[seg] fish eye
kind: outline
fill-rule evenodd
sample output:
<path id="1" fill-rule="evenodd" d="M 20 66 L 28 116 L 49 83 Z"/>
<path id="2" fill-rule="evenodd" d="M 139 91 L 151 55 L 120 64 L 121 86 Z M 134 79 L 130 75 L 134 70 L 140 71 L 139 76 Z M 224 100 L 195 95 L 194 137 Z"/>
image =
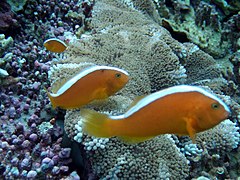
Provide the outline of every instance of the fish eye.
<path id="1" fill-rule="evenodd" d="M 121 74 L 120 73 L 116 73 L 115 76 L 116 78 L 120 78 L 121 76 Z"/>
<path id="2" fill-rule="evenodd" d="M 220 105 L 216 103 L 214 103 L 211 105 L 212 109 L 217 110 L 215 109 L 219 109 Z"/>

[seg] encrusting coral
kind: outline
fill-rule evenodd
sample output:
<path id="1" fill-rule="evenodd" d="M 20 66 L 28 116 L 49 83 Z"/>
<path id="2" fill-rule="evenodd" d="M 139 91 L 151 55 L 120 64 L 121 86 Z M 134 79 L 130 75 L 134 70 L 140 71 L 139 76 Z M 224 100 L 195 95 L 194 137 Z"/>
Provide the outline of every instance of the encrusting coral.
<path id="1" fill-rule="evenodd" d="M 236 29 L 238 21 L 232 19 L 237 19 L 240 16 L 236 14 L 239 11 L 239 4 L 235 1 L 230 1 L 230 3 L 226 1 L 221 0 L 211 1 L 203 1 L 197 0 L 193 1 L 171 0 L 167 1 L 153 0 L 145 0 L 149 3 L 142 3 L 142 1 L 134 0 L 138 6 L 139 5 L 146 4 L 151 5 L 151 8 L 144 8 L 151 11 L 147 13 L 155 17 L 156 10 L 159 15 L 157 21 L 159 22 L 170 31 L 176 37 L 182 42 L 186 42 L 190 41 L 196 44 L 207 52 L 211 55 L 215 57 L 222 57 L 229 53 L 229 49 L 233 49 L 236 50 L 235 46 L 238 38 L 239 38 L 239 30 Z M 233 21 L 226 23 L 224 19 L 229 19 L 230 16 Z M 235 15 L 232 14 L 236 13 Z"/>
<path id="2" fill-rule="evenodd" d="M 202 51 L 196 46 L 189 43 L 183 44 L 173 39 L 168 31 L 146 16 L 127 3 L 120 1 L 101 0 L 96 2 L 93 7 L 92 16 L 89 26 L 92 31 L 91 35 L 83 34 L 79 40 L 73 40 L 64 54 L 64 58 L 55 65 L 48 74 L 54 89 L 54 84 L 62 79 L 71 77 L 76 73 L 83 68 L 93 64 L 102 65 L 107 65 L 121 68 L 129 72 L 131 78 L 128 84 L 124 88 L 104 102 L 96 102 L 87 106 L 98 111 L 113 115 L 117 115 L 125 112 L 128 107 L 136 96 L 148 94 L 167 87 L 186 83 L 193 84 L 197 81 L 214 78 L 223 79 L 216 63 L 212 57 Z M 108 139 L 91 137 L 83 134 L 81 124 L 82 119 L 79 110 L 72 110 L 66 112 L 65 119 L 65 130 L 68 136 L 82 145 L 87 156 L 92 169 L 92 173 L 97 177 L 101 179 L 111 179 L 115 178 L 124 179 L 184 179 L 189 176 L 190 166 L 189 161 L 177 145 L 176 140 L 170 135 L 163 135 L 142 143 L 135 145 L 128 145 L 124 144 L 115 138 Z M 219 131 L 215 129 L 204 132 L 214 138 L 217 132 L 222 132 L 220 138 L 226 139 L 225 146 L 235 148 L 239 142 L 235 140 L 234 145 L 225 138 L 232 136 L 226 131 Z M 235 124 L 231 122 L 232 129 L 238 134 Z M 221 125 L 217 128 L 228 128 L 224 125 Z M 204 135 L 202 135 L 198 138 L 203 139 Z M 198 153 L 203 152 L 199 149 Z"/>

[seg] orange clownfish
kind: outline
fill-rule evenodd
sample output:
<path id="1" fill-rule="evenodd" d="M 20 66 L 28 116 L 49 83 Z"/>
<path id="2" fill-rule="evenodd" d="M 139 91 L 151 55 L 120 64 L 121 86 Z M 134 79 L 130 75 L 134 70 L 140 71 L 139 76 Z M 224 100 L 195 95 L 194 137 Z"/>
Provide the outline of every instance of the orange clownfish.
<path id="1" fill-rule="evenodd" d="M 161 134 L 171 133 L 181 135 L 189 135 L 194 142 L 196 132 L 197 133 L 212 128 L 228 117 L 230 111 L 226 104 L 221 100 L 219 98 L 199 87 L 184 85 L 179 85 L 162 90 L 149 95 L 136 102 L 125 114 L 115 116 L 111 116 L 97 112 L 92 110 L 84 109 L 80 111 L 83 118 L 83 131 L 88 134 L 97 137 L 110 137 L 117 136 L 125 142 L 128 143 L 136 143 L 145 141 Z"/>
<path id="2" fill-rule="evenodd" d="M 94 100 L 104 99 L 112 95 L 121 89 L 125 86 L 129 79 L 129 74 L 125 71 L 121 69 L 113 67 L 105 66 L 93 66 L 86 68 L 81 71 L 75 76 L 66 82 L 58 89 L 56 93 L 52 93 L 48 92 L 48 95 L 52 104 L 54 108 L 59 107 L 65 109 L 69 109 L 78 108 L 91 102 Z"/>
<path id="3" fill-rule="evenodd" d="M 43 44 L 47 50 L 55 53 L 61 53 L 66 50 L 67 46 L 64 42 L 59 39 L 55 38 L 51 38 L 45 41 L 44 42 Z"/>

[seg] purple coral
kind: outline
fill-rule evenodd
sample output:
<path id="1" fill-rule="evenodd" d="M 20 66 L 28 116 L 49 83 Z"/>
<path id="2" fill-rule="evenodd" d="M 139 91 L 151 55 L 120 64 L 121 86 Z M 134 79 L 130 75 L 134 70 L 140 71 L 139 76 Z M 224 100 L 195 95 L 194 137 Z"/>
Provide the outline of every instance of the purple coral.
<path id="1" fill-rule="evenodd" d="M 9 4 L 4 0 L 0 2 L 0 8 L 1 6 L 0 13 L 0 33 L 6 33 L 7 31 L 8 30 L 14 27 L 17 23 L 16 19 L 14 19 L 14 15 Z"/>
<path id="2" fill-rule="evenodd" d="M 27 178 L 35 178 L 37 176 L 37 172 L 33 170 L 30 170 L 27 174 Z"/>
<path id="3" fill-rule="evenodd" d="M 52 59 L 57 56 L 46 51 L 42 45 L 44 40 L 50 37 L 57 37 L 65 41 L 64 33 L 68 31 L 72 32 L 76 31 L 75 24 L 79 27 L 83 24 L 83 19 L 67 16 L 69 11 L 81 14 L 83 11 L 79 5 L 77 0 L 71 1 L 64 1 L 60 3 L 57 0 L 27 1 L 22 11 L 15 14 L 11 12 L 11 8 L 5 0 L 0 2 L 0 33 L 7 33 L 7 35 L 14 35 L 14 45 L 5 50 L 11 52 L 11 58 L 1 65 L 10 75 L 1 81 L 0 92 L 0 121 L 1 125 L 0 140 L 0 179 L 8 178 L 9 179 L 37 179 L 42 176 L 46 179 L 59 179 L 70 174 L 68 166 L 71 162 L 70 154 L 71 149 L 61 147 L 63 131 L 57 124 L 41 129 L 41 126 L 55 116 L 52 112 L 47 95 L 43 87 L 49 87 L 49 83 L 47 75 Z M 18 27 L 19 31 L 11 31 L 13 27 Z M 0 57 L 6 53 L 0 50 Z M 44 171 L 44 176 L 40 173 Z"/>
<path id="4" fill-rule="evenodd" d="M 50 142 L 45 142 L 40 140 L 43 136 L 52 137 L 54 138 L 54 134 L 48 134 L 48 131 L 42 134 L 36 133 L 30 131 L 23 127 L 22 124 L 17 124 L 12 127 L 13 131 L 11 136 L 8 136 L 5 132 L 8 128 L 3 129 L 4 134 L 1 134 L 0 146 L 1 154 L 0 156 L 2 168 L 3 174 L 2 172 L 3 177 L 16 178 L 16 177 L 21 178 L 27 177 L 31 178 L 33 177 L 37 177 L 39 173 L 34 169 L 39 169 L 44 172 L 46 172 L 48 176 L 54 177 L 57 176 L 61 176 L 61 173 L 65 173 L 69 170 L 67 165 L 71 162 L 70 155 L 70 148 L 60 148 L 61 138 L 56 142 L 51 141 L 52 145 L 50 146 L 47 144 Z M 12 167 L 10 171 L 7 171 L 7 167 Z M 18 167 L 17 169 L 14 167 Z"/>

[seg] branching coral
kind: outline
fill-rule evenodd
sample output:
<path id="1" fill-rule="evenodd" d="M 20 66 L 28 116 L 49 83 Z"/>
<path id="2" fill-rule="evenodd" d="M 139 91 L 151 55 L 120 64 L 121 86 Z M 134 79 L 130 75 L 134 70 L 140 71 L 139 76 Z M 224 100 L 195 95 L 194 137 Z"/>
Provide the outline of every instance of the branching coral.
<path id="1" fill-rule="evenodd" d="M 4 34 L 0 34 L 0 55 L 2 55 L 5 50 L 11 46 L 12 46 L 13 42 L 13 41 L 12 37 L 5 38 L 5 35 Z"/>

